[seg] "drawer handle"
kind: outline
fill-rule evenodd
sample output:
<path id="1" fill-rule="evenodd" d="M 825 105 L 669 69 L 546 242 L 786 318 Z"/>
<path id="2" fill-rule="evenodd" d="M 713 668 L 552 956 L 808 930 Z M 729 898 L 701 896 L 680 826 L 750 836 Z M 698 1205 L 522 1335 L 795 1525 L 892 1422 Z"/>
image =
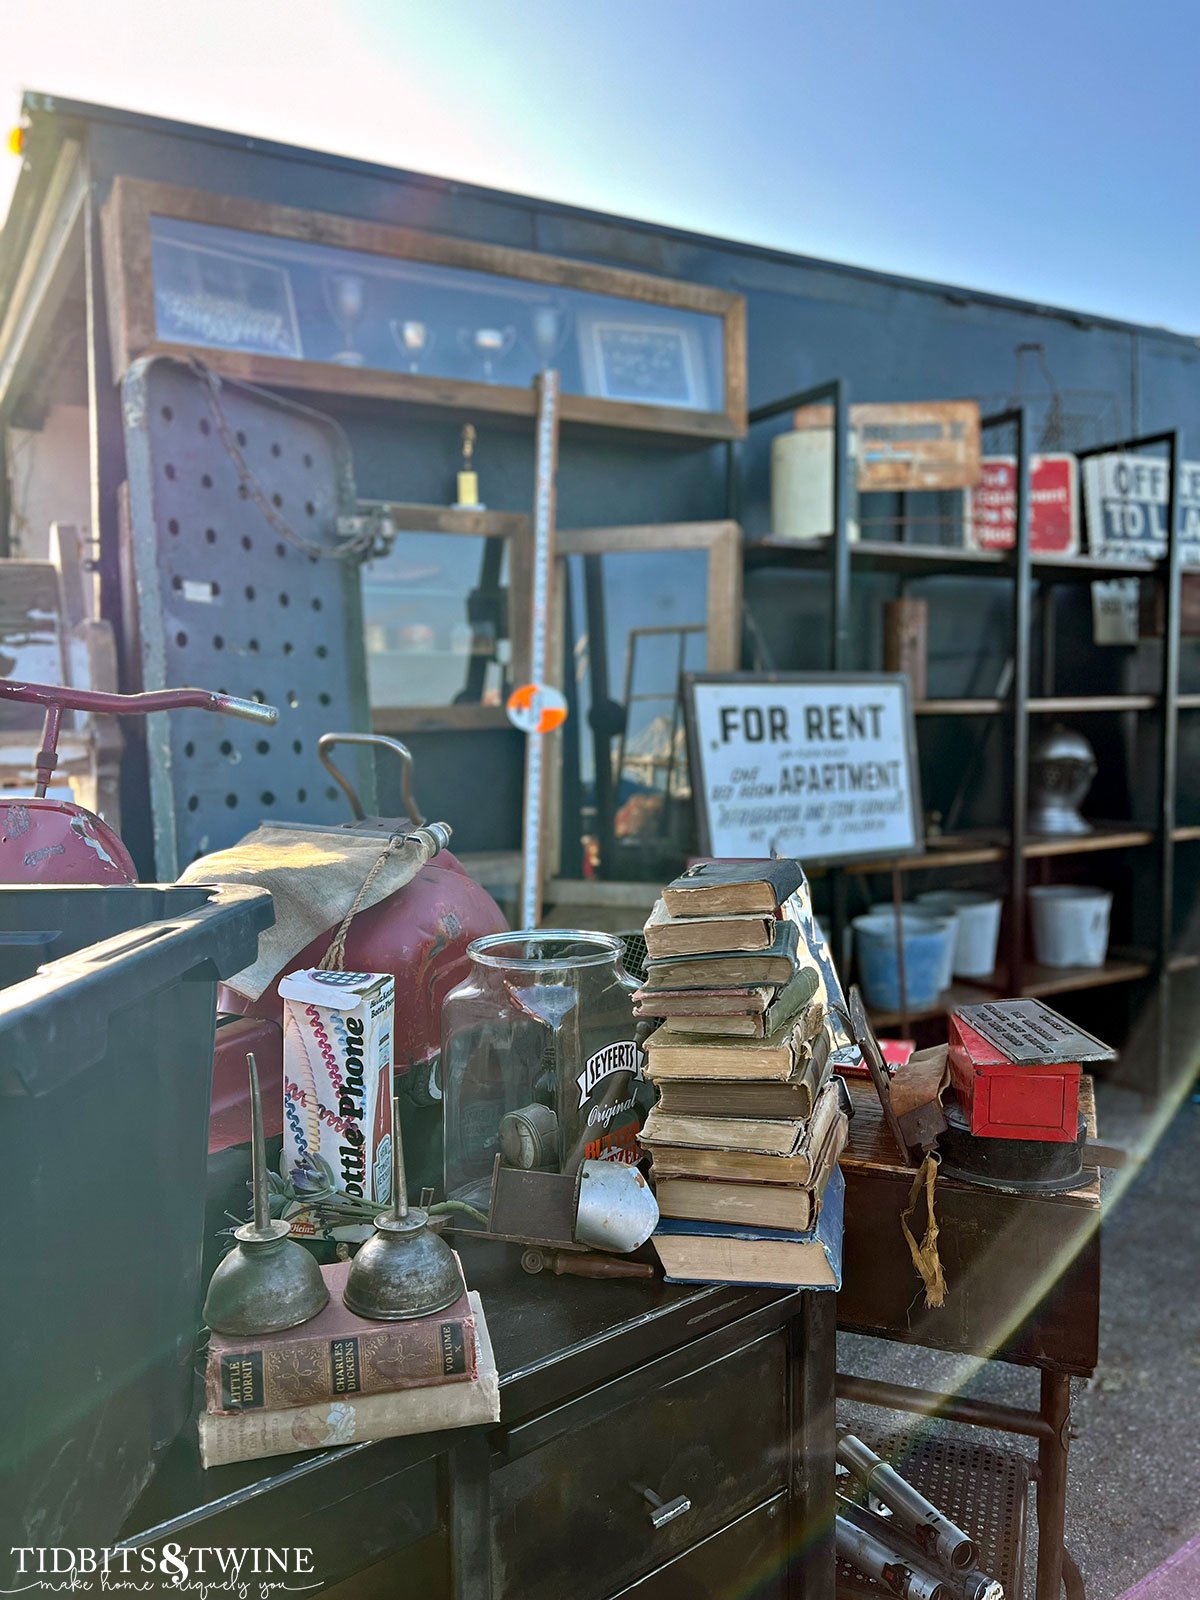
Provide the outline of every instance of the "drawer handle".
<path id="1" fill-rule="evenodd" d="M 631 1486 L 643 1497 L 650 1507 L 650 1520 L 653 1527 L 658 1529 L 691 1510 L 691 1500 L 682 1494 L 666 1502 L 650 1488 L 635 1484 Z"/>

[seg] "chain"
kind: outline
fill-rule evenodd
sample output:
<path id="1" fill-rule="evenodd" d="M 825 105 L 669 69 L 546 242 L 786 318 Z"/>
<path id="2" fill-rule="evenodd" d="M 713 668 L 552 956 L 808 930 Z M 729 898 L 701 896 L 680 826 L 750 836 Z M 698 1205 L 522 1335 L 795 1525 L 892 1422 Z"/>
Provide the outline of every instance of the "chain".
<path id="1" fill-rule="evenodd" d="M 188 364 L 205 385 L 210 410 L 220 439 L 233 464 L 246 497 L 254 503 L 266 521 L 280 536 L 313 559 L 367 559 L 377 548 L 383 531 L 372 517 L 356 519 L 361 523 L 350 536 L 331 544 L 317 543 L 296 532 L 270 502 L 248 464 L 221 405 L 218 377 L 197 357 L 189 357 Z"/>

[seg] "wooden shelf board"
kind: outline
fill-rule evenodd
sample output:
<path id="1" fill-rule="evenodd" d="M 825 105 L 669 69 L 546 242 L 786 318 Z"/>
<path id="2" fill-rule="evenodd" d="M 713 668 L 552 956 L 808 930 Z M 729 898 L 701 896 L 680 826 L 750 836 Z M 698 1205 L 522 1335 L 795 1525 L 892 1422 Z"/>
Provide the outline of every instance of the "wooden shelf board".
<path id="1" fill-rule="evenodd" d="M 941 836 L 928 842 L 925 852 L 848 864 L 844 870 L 851 875 L 860 876 L 889 872 L 894 868 L 907 872 L 932 871 L 948 868 L 995 864 L 1007 860 L 1008 841 L 996 831 Z M 1063 857 L 1147 846 L 1155 841 L 1153 830 L 1132 828 L 1127 824 L 1097 824 L 1090 834 L 1033 838 L 1026 845 L 1024 853 L 1027 859 Z M 1200 826 L 1185 834 L 1191 838 L 1200 838 Z"/>
<path id="2" fill-rule="evenodd" d="M 1023 997 L 1042 997 L 1137 981 L 1151 974 L 1154 966 L 1148 956 L 1133 953 L 1111 956 L 1102 967 L 1052 967 L 1031 963 L 1024 964 L 1019 994 Z M 990 978 L 969 982 L 956 982 L 940 995 L 932 1006 L 910 1011 L 907 1017 L 909 1023 L 945 1015 L 962 1005 L 976 1004 L 990 996 L 1011 996 L 1011 990 L 1003 974 L 993 974 Z M 870 1010 L 871 1022 L 880 1029 L 900 1026 L 901 1017 L 898 1011 Z M 1200 965 L 1199 958 L 1193 964 Z"/>
<path id="3" fill-rule="evenodd" d="M 1127 695 L 1036 697 L 1028 700 L 1029 715 L 1155 710 L 1159 702 L 1155 696 L 1147 694 Z M 1008 710 L 1009 702 L 1003 699 L 990 697 L 966 697 L 962 698 L 930 699 L 916 702 L 913 709 L 917 715 L 998 715 Z"/>
<path id="4" fill-rule="evenodd" d="M 898 572 L 910 575 L 962 574 L 1011 575 L 1014 566 L 1010 552 L 882 540 L 862 539 L 849 543 L 851 562 L 865 570 Z M 1033 577 L 1052 581 L 1091 580 L 1154 575 L 1159 563 L 1147 561 L 1121 563 L 1118 570 L 1111 561 L 1096 557 L 1034 556 L 1032 562 Z M 782 558 L 800 565 L 829 565 L 832 559 L 829 537 L 796 541 L 769 534 L 746 544 L 746 554 L 768 560 Z"/>
<path id="5" fill-rule="evenodd" d="M 1091 834 L 1035 838 L 1028 842 L 1024 854 L 1029 859 L 1069 856 L 1145 846 L 1154 842 L 1155 833 L 1148 829 L 1136 829 L 1125 826 L 1097 825 Z"/>

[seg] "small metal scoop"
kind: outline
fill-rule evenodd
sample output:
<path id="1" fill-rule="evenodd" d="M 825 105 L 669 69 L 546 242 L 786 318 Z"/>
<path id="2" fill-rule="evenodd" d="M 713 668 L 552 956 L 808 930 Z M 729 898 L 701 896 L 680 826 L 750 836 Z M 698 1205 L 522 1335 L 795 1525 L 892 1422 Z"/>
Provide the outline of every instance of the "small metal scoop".
<path id="1" fill-rule="evenodd" d="M 284 1219 L 271 1220 L 268 1203 L 265 1140 L 255 1055 L 247 1053 L 252 1131 L 251 1149 L 254 1220 L 234 1230 L 238 1244 L 219 1263 L 210 1281 L 202 1315 L 209 1328 L 224 1334 L 242 1336 L 271 1333 L 297 1326 L 311 1319 L 328 1303 L 329 1293 L 315 1259 L 292 1237 L 290 1224 Z"/>
<path id="2" fill-rule="evenodd" d="M 457 1261 L 446 1242 L 429 1228 L 427 1211 L 408 1205 L 398 1096 L 392 1095 L 393 1163 L 392 1198 L 389 1210 L 375 1218 L 375 1235 L 361 1246 L 351 1266 L 343 1294 L 344 1305 L 358 1316 L 372 1320 L 405 1320 L 435 1313 L 453 1304 L 465 1291 Z"/>

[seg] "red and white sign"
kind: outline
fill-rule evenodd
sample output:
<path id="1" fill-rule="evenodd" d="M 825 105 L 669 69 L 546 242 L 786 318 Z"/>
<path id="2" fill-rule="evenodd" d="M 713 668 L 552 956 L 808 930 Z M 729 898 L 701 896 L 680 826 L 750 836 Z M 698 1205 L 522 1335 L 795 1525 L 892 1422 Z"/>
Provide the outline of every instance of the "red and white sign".
<path id="1" fill-rule="evenodd" d="M 1072 555 L 1078 552 L 1077 477 L 1075 457 L 1069 454 L 1033 455 L 1030 465 L 1030 550 L 1036 554 Z M 1011 549 L 1015 541 L 1016 511 L 1016 459 L 1011 456 L 983 457 L 980 483 L 969 493 L 966 531 L 968 547 L 983 550 Z"/>

